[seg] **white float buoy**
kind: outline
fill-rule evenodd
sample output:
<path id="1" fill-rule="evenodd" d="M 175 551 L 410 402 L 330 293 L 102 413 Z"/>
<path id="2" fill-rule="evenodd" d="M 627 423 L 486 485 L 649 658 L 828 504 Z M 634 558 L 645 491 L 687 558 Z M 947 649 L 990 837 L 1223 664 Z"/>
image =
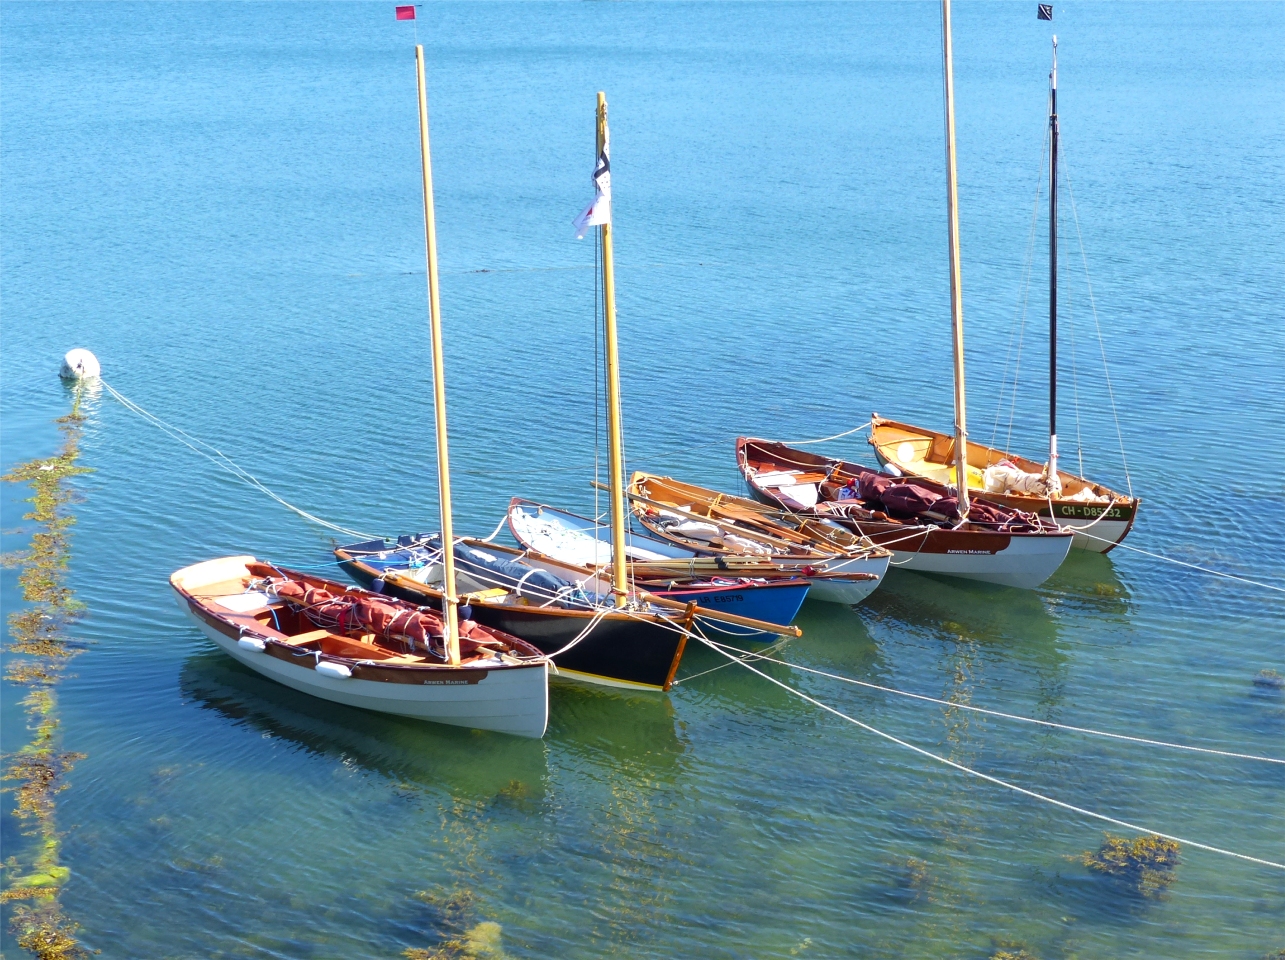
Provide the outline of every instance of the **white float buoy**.
<path id="1" fill-rule="evenodd" d="M 59 374 L 60 378 L 75 380 L 96 378 L 100 376 L 100 363 L 94 354 L 88 350 L 80 348 L 70 350 L 65 356 Z"/>
<path id="2" fill-rule="evenodd" d="M 76 350 L 69 350 L 63 358 L 63 366 L 57 373 L 65 380 L 88 380 L 98 376 L 102 371 L 98 364 L 98 358 L 88 351 L 77 346 Z"/>

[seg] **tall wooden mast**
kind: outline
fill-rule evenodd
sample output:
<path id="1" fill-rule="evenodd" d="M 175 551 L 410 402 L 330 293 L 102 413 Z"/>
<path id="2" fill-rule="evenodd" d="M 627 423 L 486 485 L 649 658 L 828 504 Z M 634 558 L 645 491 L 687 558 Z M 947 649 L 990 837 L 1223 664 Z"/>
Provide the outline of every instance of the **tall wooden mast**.
<path id="1" fill-rule="evenodd" d="M 442 547 L 444 614 L 448 660 L 453 666 L 460 663 L 458 612 L 458 598 L 456 590 L 448 447 L 447 424 L 434 210 L 423 46 L 416 44 L 416 57 L 420 136 L 421 146 L 427 269 L 432 360 L 441 535 Z"/>
<path id="2" fill-rule="evenodd" d="M 942 19 L 948 202 L 951 310 L 953 338 L 956 482 L 961 516 L 967 518 L 969 510 L 967 463 L 967 442 L 962 295 L 960 265 L 953 78 L 953 65 L 950 12 L 950 0 L 941 0 Z"/>
<path id="3" fill-rule="evenodd" d="M 608 443 L 612 545 L 612 567 L 616 606 L 622 606 L 626 603 L 628 586 L 625 546 L 626 538 L 623 472 L 623 435 L 621 417 L 618 352 L 615 309 L 612 228 L 609 217 L 608 221 L 599 225 L 601 249 L 605 339 Z M 609 135 L 605 94 L 597 93 L 597 152 L 599 158 L 609 157 Z"/>
<path id="4" fill-rule="evenodd" d="M 1057 91 L 1057 39 L 1054 34 L 1052 41 L 1052 67 L 1050 75 L 1050 97 L 1049 104 L 1050 146 L 1049 261 L 1049 320 L 1050 326 L 1049 341 L 1049 452 L 1048 475 L 1050 486 L 1056 483 L 1058 457 L 1056 415 L 1057 391 L 1057 270 L 1058 262 L 1057 239 L 1058 201 L 1057 172 L 1058 168 L 1059 130 L 1056 99 Z"/>

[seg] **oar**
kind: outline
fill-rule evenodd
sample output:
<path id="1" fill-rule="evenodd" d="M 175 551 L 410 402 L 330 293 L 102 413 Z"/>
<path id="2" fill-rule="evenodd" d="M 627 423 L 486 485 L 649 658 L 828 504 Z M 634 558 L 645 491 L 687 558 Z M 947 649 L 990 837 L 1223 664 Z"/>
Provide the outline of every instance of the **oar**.
<path id="1" fill-rule="evenodd" d="M 652 500 L 640 494 L 627 490 L 626 494 L 631 500 L 661 509 L 698 522 L 707 522 L 725 532 L 760 540 L 783 548 L 804 547 L 821 560 L 832 559 L 838 556 L 846 556 L 850 557 L 866 553 L 864 549 L 852 550 L 843 548 L 833 544 L 828 544 L 829 550 L 818 549 L 810 539 L 802 538 L 796 541 L 782 539 L 767 533 L 746 530 L 730 523 L 724 523 L 714 518 L 692 513 L 674 505 Z M 597 481 L 591 481 L 591 485 L 602 489 L 602 485 Z M 774 528 L 783 533 L 792 532 Z"/>
<path id="2" fill-rule="evenodd" d="M 702 619 L 712 619 L 779 635 L 797 637 L 803 636 L 801 628 L 791 625 L 780 625 L 698 606 L 696 617 Z M 637 595 L 651 604 L 677 610 L 688 611 L 689 604 L 662 597 L 640 589 Z"/>
<path id="3" fill-rule="evenodd" d="M 686 491 L 678 489 L 682 484 L 645 474 L 648 483 L 656 483 L 668 488 L 670 494 L 683 494 L 684 499 L 689 495 L 694 499 L 702 500 L 704 506 L 712 512 L 716 511 L 721 515 L 737 522 L 751 524 L 762 529 L 765 535 L 772 536 L 779 534 L 782 538 L 791 540 L 803 545 L 808 544 L 809 539 L 779 522 L 767 512 L 770 508 L 763 508 L 763 513 L 749 508 L 741 508 L 723 502 L 721 493 L 712 500 L 695 491 Z"/>

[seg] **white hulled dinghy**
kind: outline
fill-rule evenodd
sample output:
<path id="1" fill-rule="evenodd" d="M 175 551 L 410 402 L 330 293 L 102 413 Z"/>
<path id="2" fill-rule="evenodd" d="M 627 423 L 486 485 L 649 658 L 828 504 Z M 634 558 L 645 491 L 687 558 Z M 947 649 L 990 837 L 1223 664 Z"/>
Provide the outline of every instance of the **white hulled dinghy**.
<path id="1" fill-rule="evenodd" d="M 863 466 L 770 441 L 744 437 L 737 440 L 737 463 L 752 497 L 788 515 L 811 517 L 839 524 L 893 551 L 893 564 L 901 569 L 1030 589 L 1038 586 L 1056 571 L 1070 550 L 1072 535 L 1047 520 L 977 498 L 968 504 L 954 489 L 922 478 L 908 484 Z"/>
<path id="2" fill-rule="evenodd" d="M 263 563 L 251 556 L 233 556 L 198 563 L 175 572 L 169 579 L 180 606 L 221 649 L 255 672 L 307 694 L 350 706 L 452 725 L 538 738 L 546 731 L 548 711 L 548 661 L 536 647 L 502 631 L 463 619 L 451 644 L 441 612 L 368 591 Z"/>

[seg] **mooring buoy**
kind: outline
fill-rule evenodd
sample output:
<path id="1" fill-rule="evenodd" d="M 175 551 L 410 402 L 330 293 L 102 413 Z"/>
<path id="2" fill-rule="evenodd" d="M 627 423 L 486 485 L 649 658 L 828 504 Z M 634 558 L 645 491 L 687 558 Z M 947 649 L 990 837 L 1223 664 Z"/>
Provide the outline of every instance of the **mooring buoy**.
<path id="1" fill-rule="evenodd" d="M 64 379 L 76 380 L 96 378 L 100 376 L 100 363 L 94 354 L 88 350 L 80 348 L 70 350 L 65 356 L 58 375 Z"/>

